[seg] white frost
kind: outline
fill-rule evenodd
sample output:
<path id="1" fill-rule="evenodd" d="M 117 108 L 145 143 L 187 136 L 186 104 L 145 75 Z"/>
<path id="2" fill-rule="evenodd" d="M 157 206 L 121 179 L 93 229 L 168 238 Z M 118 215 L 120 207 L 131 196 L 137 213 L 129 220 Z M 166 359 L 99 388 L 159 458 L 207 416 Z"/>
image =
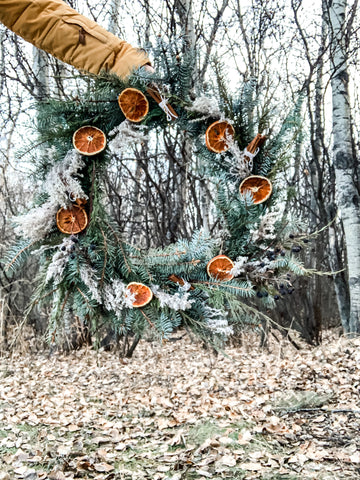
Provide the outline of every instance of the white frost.
<path id="1" fill-rule="evenodd" d="M 160 289 L 159 285 L 152 285 L 151 288 L 155 296 L 159 299 L 160 305 L 162 307 L 166 306 L 174 310 L 185 310 L 190 309 L 194 300 L 189 298 L 190 294 L 189 292 L 184 292 L 184 287 L 188 285 L 186 284 L 179 288 L 183 291 L 172 295 L 167 293 Z"/>
<path id="2" fill-rule="evenodd" d="M 103 289 L 103 301 L 104 305 L 107 310 L 112 311 L 118 316 L 119 316 L 124 308 L 133 308 L 133 303 L 135 300 L 135 294 L 131 293 L 127 288 L 126 284 L 119 280 L 114 280 L 109 284 L 105 285 Z"/>

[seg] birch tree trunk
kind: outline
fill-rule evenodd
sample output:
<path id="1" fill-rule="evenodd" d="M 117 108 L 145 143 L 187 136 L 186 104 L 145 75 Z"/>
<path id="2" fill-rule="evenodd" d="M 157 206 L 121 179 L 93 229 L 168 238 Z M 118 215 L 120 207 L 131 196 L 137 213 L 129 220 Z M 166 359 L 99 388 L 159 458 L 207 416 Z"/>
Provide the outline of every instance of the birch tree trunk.
<path id="1" fill-rule="evenodd" d="M 49 64 L 47 54 L 43 51 L 33 46 L 33 68 L 34 76 L 36 83 L 35 94 L 37 99 L 41 100 L 47 98 L 49 95 Z"/>
<path id="2" fill-rule="evenodd" d="M 330 38 L 331 56 L 330 60 L 331 64 L 332 113 L 333 141 L 333 159 L 335 171 L 337 203 L 341 214 L 346 244 L 346 258 L 350 297 L 350 312 L 349 317 L 343 326 L 346 333 L 352 335 L 360 334 L 360 204 L 360 196 L 357 188 L 354 169 L 357 160 L 353 157 L 351 131 L 351 114 L 349 98 L 349 78 L 347 66 L 348 55 L 347 50 L 347 40 L 348 30 L 351 26 L 345 17 L 347 6 L 347 0 L 329 0 L 329 13 L 328 17 Z"/>
<path id="3" fill-rule="evenodd" d="M 193 142 L 190 136 L 185 132 L 183 136 L 181 151 L 181 160 L 182 164 L 178 176 L 180 180 L 175 196 L 176 202 L 173 215 L 170 224 L 171 225 L 170 230 L 172 234 L 175 230 L 177 225 L 186 225 L 186 221 L 184 220 L 185 210 L 185 206 L 187 202 L 188 180 L 188 176 L 189 168 L 191 168 L 193 156 Z M 186 47 L 194 51 L 196 41 L 194 23 L 192 0 L 175 0 L 174 4 L 179 20 L 180 26 L 185 34 L 186 40 Z M 191 84 L 190 96 L 194 94 L 193 90 L 195 85 L 197 75 L 194 73 Z"/>
<path id="4" fill-rule="evenodd" d="M 195 23 L 193 13 L 193 0 L 175 0 L 174 5 L 180 21 L 180 25 L 184 32 L 186 37 L 186 47 L 194 52 L 196 49 L 196 42 Z M 190 97 L 195 97 L 201 82 L 205 76 L 208 60 L 215 37 L 218 25 L 218 21 L 215 31 L 213 27 L 213 37 L 207 44 L 207 55 L 201 72 L 195 69 L 191 83 L 191 88 L 189 94 Z M 204 180 L 198 185 L 202 219 L 202 227 L 205 232 L 209 232 L 209 207 L 210 203 L 207 192 L 206 183 Z M 187 172 L 193 157 L 193 142 L 189 134 L 185 133 L 183 143 L 182 154 L 185 166 L 185 172 Z M 183 207 L 185 199 L 186 203 L 187 187 L 187 178 L 182 179 L 182 197 L 180 196 L 177 201 L 177 204 Z M 199 170 L 199 165 L 196 165 L 196 169 Z M 225 2 L 227 6 L 227 1 Z"/>
<path id="5" fill-rule="evenodd" d="M 113 33 L 114 35 L 118 35 L 119 31 L 119 24 L 118 20 L 120 8 L 120 0 L 111 0 L 109 7 L 110 17 L 108 28 L 109 32 Z"/>

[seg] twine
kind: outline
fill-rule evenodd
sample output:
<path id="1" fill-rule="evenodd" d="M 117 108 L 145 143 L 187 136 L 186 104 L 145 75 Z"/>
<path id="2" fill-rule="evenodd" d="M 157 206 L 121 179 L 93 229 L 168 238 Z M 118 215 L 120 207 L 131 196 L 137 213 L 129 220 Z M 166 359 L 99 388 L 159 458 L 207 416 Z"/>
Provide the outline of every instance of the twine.
<path id="1" fill-rule="evenodd" d="M 249 158 L 250 161 L 252 161 L 259 151 L 261 149 L 257 148 L 254 153 L 249 152 L 246 147 L 243 152 L 243 155 Z"/>
<path id="2" fill-rule="evenodd" d="M 160 92 L 159 93 L 161 98 L 161 102 L 158 104 L 160 108 L 164 111 L 167 117 L 167 120 L 170 121 L 174 118 L 177 118 L 171 111 L 168 106 L 168 100 L 162 96 Z"/>
<path id="3" fill-rule="evenodd" d="M 247 157 L 247 163 L 250 170 L 250 173 L 253 169 L 253 160 L 259 151 L 259 147 L 257 148 L 256 149 L 254 153 L 248 151 L 247 147 L 246 147 L 243 152 L 243 157 L 245 161 L 245 157 Z"/>

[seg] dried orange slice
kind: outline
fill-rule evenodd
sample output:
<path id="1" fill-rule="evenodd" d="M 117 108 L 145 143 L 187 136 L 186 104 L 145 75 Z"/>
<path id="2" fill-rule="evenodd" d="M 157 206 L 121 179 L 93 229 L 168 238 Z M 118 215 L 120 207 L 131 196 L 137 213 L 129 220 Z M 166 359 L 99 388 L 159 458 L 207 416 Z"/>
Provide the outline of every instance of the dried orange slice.
<path id="1" fill-rule="evenodd" d="M 230 273 L 234 265 L 231 259 L 224 255 L 218 255 L 209 261 L 207 265 L 207 272 L 209 276 L 221 281 L 228 281 L 234 278 L 232 274 Z"/>
<path id="2" fill-rule="evenodd" d="M 265 178 L 267 177 L 253 175 L 248 177 L 244 179 L 239 188 L 241 194 L 244 194 L 246 192 L 250 192 L 252 195 L 254 204 L 259 204 L 265 202 L 270 196 L 272 192 L 272 185 L 269 179 Z"/>
<path id="3" fill-rule="evenodd" d="M 132 302 L 133 307 L 137 308 L 142 307 L 146 305 L 152 300 L 153 296 L 151 289 L 147 286 L 143 284 L 134 282 L 132 282 L 128 284 L 126 288 L 130 291 L 130 293 L 135 295 L 135 299 L 133 303 Z"/>
<path id="4" fill-rule="evenodd" d="M 227 151 L 233 138 L 235 133 L 234 129 L 232 125 L 226 121 L 216 121 L 209 126 L 206 131 L 205 138 L 205 142 L 208 149 L 213 152 L 218 153 Z"/>
<path id="5" fill-rule="evenodd" d="M 80 154 L 88 156 L 96 155 L 105 149 L 106 145 L 106 137 L 103 131 L 93 126 L 85 126 L 80 128 L 74 133 L 73 138 L 73 143 L 74 147 Z"/>
<path id="6" fill-rule="evenodd" d="M 143 120 L 147 114 L 149 110 L 149 104 L 147 99 L 144 94 L 140 91 L 134 88 L 127 88 L 119 95 L 118 100 L 119 105 L 125 117 L 129 120 L 133 122 L 139 122 Z"/>
<path id="7" fill-rule="evenodd" d="M 85 210 L 81 206 L 73 205 L 68 208 L 60 208 L 57 213 L 56 217 L 56 221 L 58 229 L 63 233 L 68 234 L 76 234 L 84 230 L 87 226 L 88 222 L 88 218 Z"/>

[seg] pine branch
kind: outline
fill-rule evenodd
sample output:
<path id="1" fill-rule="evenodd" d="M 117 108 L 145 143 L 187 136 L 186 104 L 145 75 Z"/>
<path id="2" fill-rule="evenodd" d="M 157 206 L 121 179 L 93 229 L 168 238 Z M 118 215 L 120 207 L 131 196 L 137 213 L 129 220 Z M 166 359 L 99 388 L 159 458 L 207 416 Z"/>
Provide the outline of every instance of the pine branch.
<path id="1" fill-rule="evenodd" d="M 17 266 L 21 264 L 20 263 L 25 261 L 29 254 L 30 254 L 29 249 L 39 242 L 37 240 L 30 243 L 25 244 L 25 246 L 21 246 L 25 243 L 23 242 L 20 243 L 20 248 L 21 248 L 15 255 L 5 266 L 5 272 L 6 272 L 15 265 Z M 8 254 L 11 254 L 10 250 Z M 28 255 L 23 255 L 26 253 Z"/>
<path id="2" fill-rule="evenodd" d="M 104 281 L 106 264 L 107 262 L 107 244 L 106 237 L 102 228 L 100 226 L 99 228 L 103 237 L 104 245 L 104 250 L 103 248 L 104 254 L 104 260 L 103 267 L 101 275 L 100 286 L 101 287 Z"/>

